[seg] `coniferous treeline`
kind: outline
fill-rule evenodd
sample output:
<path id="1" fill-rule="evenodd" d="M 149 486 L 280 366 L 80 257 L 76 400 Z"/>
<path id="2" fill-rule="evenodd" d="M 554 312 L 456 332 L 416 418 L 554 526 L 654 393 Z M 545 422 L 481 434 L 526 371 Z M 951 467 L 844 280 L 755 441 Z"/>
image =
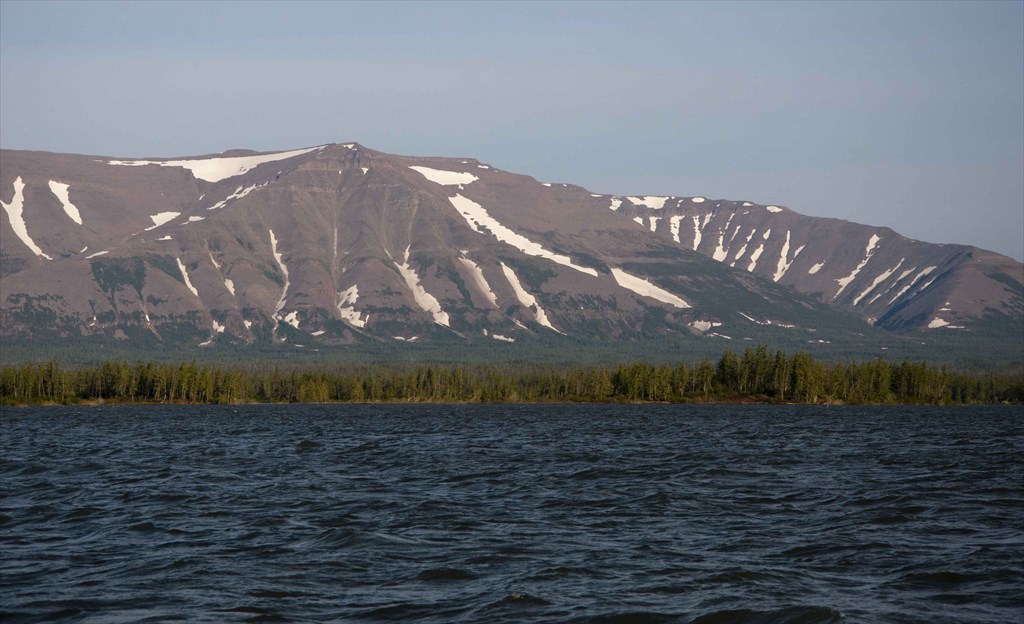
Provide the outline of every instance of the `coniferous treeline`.
<path id="1" fill-rule="evenodd" d="M 474 366 L 432 365 L 389 367 L 275 368 L 257 364 L 230 367 L 206 365 L 111 362 L 88 368 L 63 368 L 54 362 L 0 367 L 0 404 L 105 402 L 188 403 L 305 402 L 529 402 L 558 401 L 595 402 L 620 401 L 680 402 L 753 401 L 820 403 L 977 403 L 1024 402 L 1024 373 L 974 374 L 918 362 L 876 360 L 868 362 L 822 363 L 805 353 L 788 354 L 761 346 L 739 354 L 727 350 L 716 363 L 705 357 L 699 363 L 663 365 L 641 362 L 611 366 L 540 367 L 527 365 Z"/>

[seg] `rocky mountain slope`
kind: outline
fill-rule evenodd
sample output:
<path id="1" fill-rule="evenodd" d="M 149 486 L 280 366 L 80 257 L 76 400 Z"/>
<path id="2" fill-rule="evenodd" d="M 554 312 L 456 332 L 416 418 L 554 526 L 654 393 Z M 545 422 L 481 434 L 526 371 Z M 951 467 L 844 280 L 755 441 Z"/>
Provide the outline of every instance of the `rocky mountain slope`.
<path id="1" fill-rule="evenodd" d="M 681 340 L 753 340 L 795 344 L 872 341 L 882 344 L 892 332 L 1017 332 L 1024 317 L 1022 265 L 997 254 L 963 246 L 929 244 L 905 239 L 890 230 L 802 216 L 781 207 L 700 198 L 603 196 L 572 185 L 546 184 L 469 159 L 395 157 L 350 142 L 267 154 L 239 151 L 190 158 L 130 160 L 103 157 L 3 150 L 0 154 L 0 337 L 11 340 L 95 337 L 190 348 L 256 344 L 319 348 L 369 342 L 485 341 L 496 346 L 517 341 L 600 340 L 659 336 Z"/>

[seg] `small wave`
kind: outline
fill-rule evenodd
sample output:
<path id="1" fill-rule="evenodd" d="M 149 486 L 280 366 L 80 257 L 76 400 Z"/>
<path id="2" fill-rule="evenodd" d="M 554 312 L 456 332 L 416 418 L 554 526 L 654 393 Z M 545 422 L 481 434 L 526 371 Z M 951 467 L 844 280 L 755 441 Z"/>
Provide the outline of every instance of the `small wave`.
<path id="1" fill-rule="evenodd" d="M 747 609 L 717 611 L 703 615 L 693 620 L 689 624 L 831 624 L 842 621 L 843 617 L 840 612 L 826 607 L 806 606 L 800 606 L 769 611 L 758 611 Z"/>
<path id="2" fill-rule="evenodd" d="M 453 581 L 472 580 L 478 577 L 471 572 L 457 568 L 445 567 L 440 568 L 433 568 L 421 571 L 416 577 L 417 580 L 426 581 Z"/>

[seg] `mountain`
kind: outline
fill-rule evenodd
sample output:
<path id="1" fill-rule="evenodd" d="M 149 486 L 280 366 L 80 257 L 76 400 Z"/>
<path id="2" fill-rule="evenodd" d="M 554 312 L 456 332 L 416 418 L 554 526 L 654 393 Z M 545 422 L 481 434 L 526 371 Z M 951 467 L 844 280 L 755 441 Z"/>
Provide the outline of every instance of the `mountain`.
<path id="1" fill-rule="evenodd" d="M 490 353 L 506 348 L 527 357 L 532 350 L 586 344 L 658 344 L 662 349 L 717 350 L 747 341 L 879 355 L 921 344 L 965 344 L 1005 359 L 1021 358 L 1013 343 L 1024 327 L 1024 269 L 1014 260 L 975 248 L 910 241 L 887 229 L 803 216 L 781 207 L 694 197 L 606 196 L 567 184 L 547 184 L 470 159 L 404 157 L 346 142 L 270 154 L 241 150 L 181 159 L 132 159 L 8 150 L 0 151 L 0 338 L 10 345 L 71 342 L 202 354 L 224 348 L 277 347 L 280 353 L 361 345 L 392 349 L 411 343 L 441 345 L 442 350 L 483 344 Z"/>

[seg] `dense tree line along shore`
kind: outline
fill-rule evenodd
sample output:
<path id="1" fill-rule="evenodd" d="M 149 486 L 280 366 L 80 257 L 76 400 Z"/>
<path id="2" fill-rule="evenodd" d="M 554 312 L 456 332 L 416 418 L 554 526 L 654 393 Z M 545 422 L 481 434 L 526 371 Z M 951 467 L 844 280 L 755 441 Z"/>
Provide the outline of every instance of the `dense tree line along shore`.
<path id="1" fill-rule="evenodd" d="M 935 404 L 1024 402 L 1024 371 L 980 375 L 919 362 L 874 360 L 869 362 L 823 363 L 804 353 L 788 354 L 761 346 L 739 354 L 727 350 L 715 363 L 707 357 L 696 363 L 668 365 L 640 362 L 608 366 L 460 365 L 347 366 L 290 368 L 253 364 L 233 366 L 112 362 L 93 367 L 66 368 L 52 362 L 0 367 L 0 404 L 24 404 L 98 402 L 161 403 L 332 402 L 716 402 L 740 401 L 822 403 L 912 403 Z"/>

